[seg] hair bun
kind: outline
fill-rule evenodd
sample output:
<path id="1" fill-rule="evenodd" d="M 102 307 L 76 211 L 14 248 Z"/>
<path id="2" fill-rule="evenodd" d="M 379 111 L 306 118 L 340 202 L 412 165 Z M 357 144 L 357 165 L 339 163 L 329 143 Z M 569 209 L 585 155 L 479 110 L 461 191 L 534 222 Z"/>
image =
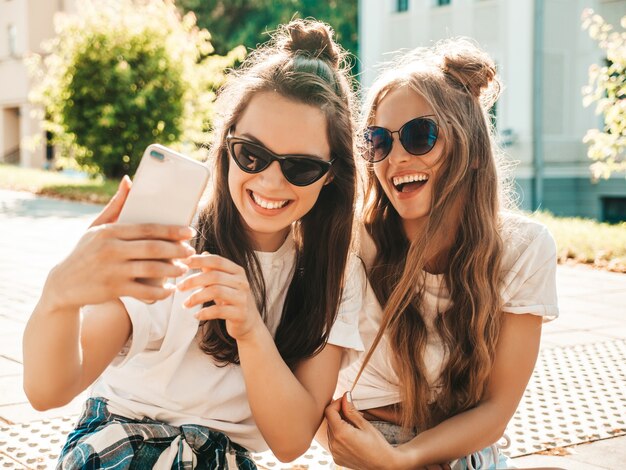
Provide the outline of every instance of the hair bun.
<path id="1" fill-rule="evenodd" d="M 486 106 L 492 106 L 499 96 L 501 88 L 497 73 L 495 64 L 489 55 L 480 49 L 470 41 L 465 39 L 446 41 L 441 45 L 443 49 L 442 53 L 443 59 L 442 69 L 447 75 L 460 84 L 473 96 L 479 99 Z"/>
<path id="2" fill-rule="evenodd" d="M 327 62 L 334 68 L 337 68 L 340 62 L 341 52 L 338 46 L 333 40 L 333 31 L 330 26 L 322 22 L 316 21 L 298 19 L 292 21 L 284 26 L 285 34 L 282 45 L 284 49 L 294 53 L 302 51 Z"/>

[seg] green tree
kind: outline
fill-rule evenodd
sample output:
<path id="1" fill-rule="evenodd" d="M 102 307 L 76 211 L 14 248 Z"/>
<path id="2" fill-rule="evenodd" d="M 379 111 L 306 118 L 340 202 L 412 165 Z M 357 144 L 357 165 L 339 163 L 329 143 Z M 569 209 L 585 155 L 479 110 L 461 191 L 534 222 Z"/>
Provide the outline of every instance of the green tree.
<path id="1" fill-rule="evenodd" d="M 223 54 L 238 45 L 243 45 L 249 48 L 253 48 L 269 39 L 268 32 L 275 30 L 279 24 L 287 22 L 294 18 L 303 18 L 312 17 L 330 24 L 336 32 L 338 41 L 356 57 L 358 50 L 357 19 L 357 0 L 348 0 L 344 1 L 334 0 L 323 1 L 315 0 L 178 0 L 177 3 L 185 12 L 194 11 L 199 25 L 211 31 L 212 36 L 211 40 L 217 53 Z"/>
<path id="2" fill-rule="evenodd" d="M 153 142 L 171 145 L 189 153 L 195 145 L 208 141 L 214 91 L 223 81 L 223 69 L 244 55 L 243 47 L 223 56 L 208 56 L 213 51 L 208 32 L 197 28 L 194 15 L 181 16 L 172 1 L 152 0 L 148 1 L 116 0 L 108 1 L 90 0 L 78 3 L 79 14 L 61 16 L 56 23 L 57 37 L 44 46 L 49 55 L 32 59 L 33 70 L 38 83 L 31 96 L 32 101 L 41 105 L 45 111 L 44 127 L 53 133 L 55 143 L 83 169 L 111 177 L 118 177 L 126 173 L 134 173 L 145 147 Z"/>
<path id="3" fill-rule="evenodd" d="M 613 26 L 606 23 L 602 17 L 596 14 L 590 9 L 586 9 L 583 13 L 583 28 L 588 30 L 589 34 L 606 54 L 606 64 L 601 66 L 597 64 L 591 65 L 589 69 L 589 85 L 583 88 L 584 99 L 583 103 L 587 106 L 596 101 L 596 113 L 603 115 L 604 124 L 603 129 L 590 129 L 582 140 L 589 144 L 588 157 L 596 162 L 591 165 L 592 174 L 595 179 L 602 178 L 609 178 L 613 172 L 626 172 L 626 31 L 626 15 L 621 20 L 622 31 L 614 31 Z"/>

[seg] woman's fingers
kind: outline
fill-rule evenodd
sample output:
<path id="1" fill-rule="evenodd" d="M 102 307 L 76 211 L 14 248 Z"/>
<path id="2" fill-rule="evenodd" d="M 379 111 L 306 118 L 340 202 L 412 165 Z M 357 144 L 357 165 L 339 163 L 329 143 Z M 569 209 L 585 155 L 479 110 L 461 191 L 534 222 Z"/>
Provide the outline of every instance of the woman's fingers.
<path id="1" fill-rule="evenodd" d="M 210 320 L 217 319 L 230 320 L 236 318 L 240 314 L 241 308 L 230 305 L 211 305 L 211 306 L 203 308 L 194 315 L 198 320 Z"/>
<path id="2" fill-rule="evenodd" d="M 144 260 L 140 261 L 130 261 L 126 270 L 126 275 L 131 278 L 175 278 L 180 276 L 186 272 L 188 268 L 181 263 L 174 263 L 156 260 Z"/>
<path id="3" fill-rule="evenodd" d="M 121 292 L 117 294 L 119 297 L 124 296 L 128 296 L 147 301 L 156 301 L 165 299 L 173 293 L 175 289 L 174 287 L 169 285 L 163 286 L 155 286 L 135 281 L 128 283 L 121 287 Z"/>
<path id="4" fill-rule="evenodd" d="M 332 431 L 336 428 L 341 426 L 345 423 L 340 414 L 341 410 L 341 399 L 338 399 L 331 402 L 326 408 L 324 413 L 327 420 L 328 425 L 328 429 L 329 435 L 332 435 Z"/>
<path id="5" fill-rule="evenodd" d="M 241 301 L 241 296 L 239 295 L 237 290 L 227 286 L 217 285 L 210 285 L 192 294 L 184 303 L 185 307 L 190 308 L 196 305 L 201 305 L 212 300 L 218 304 L 238 305 Z"/>
<path id="6" fill-rule="evenodd" d="M 132 184 L 129 177 L 125 175 L 120 182 L 116 193 L 89 227 L 92 227 L 117 221 L 119 215 L 128 195 Z"/>
<path id="7" fill-rule="evenodd" d="M 175 242 L 159 240 L 144 240 L 122 241 L 115 241 L 111 249 L 116 251 L 119 255 L 127 259 L 143 260 L 152 259 L 163 260 L 168 259 L 183 259 L 188 258 L 196 251 L 186 243 L 182 242 Z"/>
<path id="8" fill-rule="evenodd" d="M 345 419 L 356 428 L 362 429 L 368 426 L 369 422 L 364 418 L 359 410 L 357 410 L 352 401 L 350 392 L 346 392 L 341 399 L 341 411 Z"/>
<path id="9" fill-rule="evenodd" d="M 123 240 L 161 240 L 178 241 L 189 240 L 195 235 L 195 231 L 190 227 L 174 225 L 152 224 L 114 224 L 106 226 L 106 232 L 109 236 Z"/>
<path id="10" fill-rule="evenodd" d="M 221 285 L 244 291 L 249 291 L 249 285 L 246 279 L 240 276 L 229 274 L 222 271 L 212 270 L 202 271 L 188 276 L 179 283 L 177 287 L 180 291 L 184 291 L 214 285 Z"/>
<path id="11" fill-rule="evenodd" d="M 184 262 L 192 269 L 216 270 L 231 274 L 245 275 L 245 272 L 243 268 L 232 261 L 221 256 L 207 253 L 204 253 L 192 256 Z"/>

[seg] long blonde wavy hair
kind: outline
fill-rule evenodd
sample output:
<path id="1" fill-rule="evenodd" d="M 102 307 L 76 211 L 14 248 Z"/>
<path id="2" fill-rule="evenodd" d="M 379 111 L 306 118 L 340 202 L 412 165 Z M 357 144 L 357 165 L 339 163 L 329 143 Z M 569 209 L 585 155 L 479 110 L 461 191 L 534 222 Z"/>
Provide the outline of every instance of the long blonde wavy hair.
<path id="1" fill-rule="evenodd" d="M 429 216 L 423 231 L 414 239 L 408 239 L 398 214 L 384 192 L 374 173 L 372 165 L 368 164 L 364 212 L 365 227 L 376 245 L 376 255 L 368 276 L 384 312 L 381 328 L 365 360 L 360 374 L 383 335 L 387 333 L 392 353 L 392 363 L 399 378 L 401 398 L 401 422 L 406 427 L 424 430 L 453 415 L 476 406 L 484 394 L 492 366 L 501 325 L 500 267 L 502 255 L 499 212 L 504 204 L 504 185 L 500 182 L 497 148 L 493 140 L 489 111 L 499 95 L 501 86 L 492 59 L 467 39 L 454 39 L 441 42 L 431 48 L 420 48 L 400 57 L 378 78 L 369 92 L 364 119 L 366 126 L 373 123 L 378 104 L 388 91 L 407 86 L 427 101 L 434 111 L 443 141 L 442 161 L 432 192 L 433 196 Z M 428 334 L 421 307 L 424 291 L 425 267 L 434 254 L 438 239 L 448 230 L 450 214 L 459 214 L 453 242 L 443 277 L 451 302 L 448 309 L 436 316 L 435 327 L 443 342 L 447 356 L 439 382 L 442 391 L 433 397 L 427 378 L 424 357 Z"/>

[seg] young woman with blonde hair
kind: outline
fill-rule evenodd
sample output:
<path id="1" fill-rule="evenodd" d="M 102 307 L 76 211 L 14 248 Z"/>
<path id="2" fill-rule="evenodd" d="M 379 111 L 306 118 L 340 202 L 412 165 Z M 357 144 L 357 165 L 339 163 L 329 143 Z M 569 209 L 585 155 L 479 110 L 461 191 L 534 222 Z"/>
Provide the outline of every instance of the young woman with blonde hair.
<path id="1" fill-rule="evenodd" d="M 330 405 L 326 412 L 328 428 L 321 428 L 318 439 L 327 440 L 336 462 L 354 469 L 420 468 L 442 463 L 453 468 L 505 468 L 509 464 L 496 446 L 523 395 L 538 354 L 542 322 L 558 316 L 555 282 L 555 243 L 545 227 L 509 211 L 489 112 L 499 95 L 500 83 L 492 59 L 467 39 L 446 40 L 431 48 L 420 48 L 398 58 L 373 84 L 365 107 L 364 158 L 368 161 L 362 249 L 370 283 L 360 329 L 370 352 L 341 374 L 337 392 L 352 391 Z"/>

